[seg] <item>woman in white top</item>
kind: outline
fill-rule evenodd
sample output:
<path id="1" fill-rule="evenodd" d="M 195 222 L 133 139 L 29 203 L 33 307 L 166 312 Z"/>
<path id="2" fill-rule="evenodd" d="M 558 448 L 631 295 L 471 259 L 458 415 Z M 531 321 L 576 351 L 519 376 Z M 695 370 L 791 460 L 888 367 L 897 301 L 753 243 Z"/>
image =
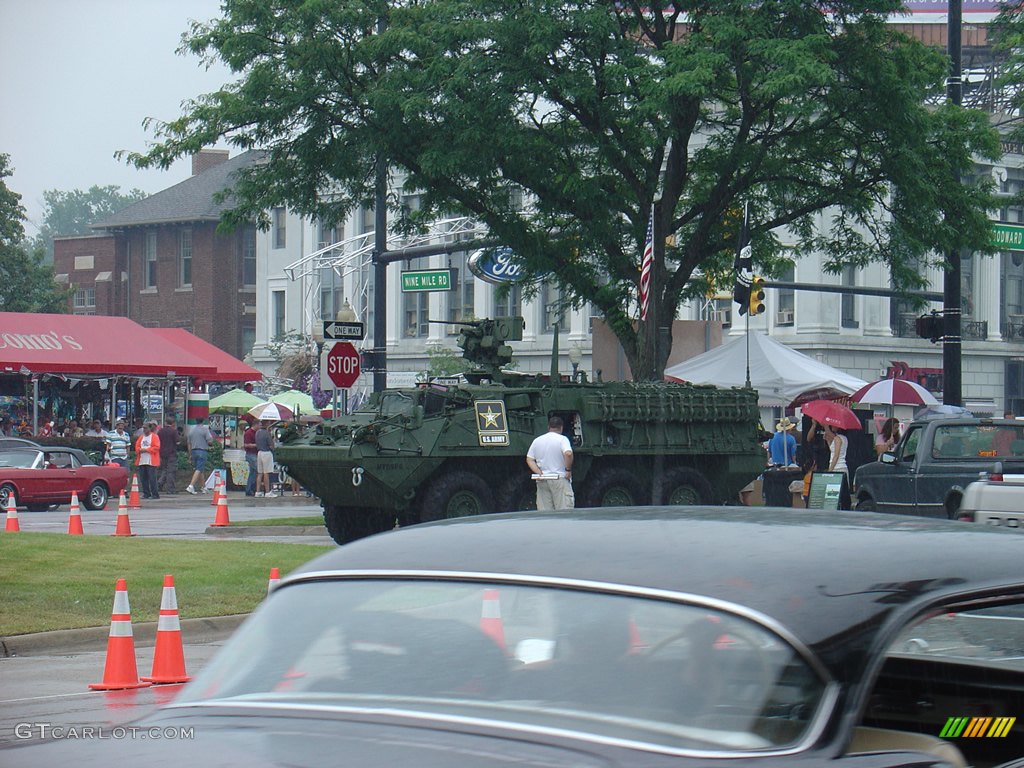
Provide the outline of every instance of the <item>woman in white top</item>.
<path id="1" fill-rule="evenodd" d="M 839 505 L 841 509 L 851 509 L 851 501 L 849 487 L 848 468 L 846 457 L 849 442 L 847 436 L 831 425 L 827 425 L 825 436 L 830 448 L 830 455 L 829 472 L 841 472 L 844 476 L 840 497 Z"/>

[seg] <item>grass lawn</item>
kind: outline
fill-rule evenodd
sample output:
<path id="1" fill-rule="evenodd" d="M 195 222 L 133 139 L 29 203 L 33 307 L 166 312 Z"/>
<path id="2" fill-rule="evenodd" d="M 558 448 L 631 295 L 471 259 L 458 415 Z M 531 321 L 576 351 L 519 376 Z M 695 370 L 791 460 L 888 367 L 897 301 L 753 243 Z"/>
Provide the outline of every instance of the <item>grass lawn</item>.
<path id="1" fill-rule="evenodd" d="M 224 540 L 205 541 L 95 536 L 70 536 L 55 533 L 5 532 L 0 534 L 0 636 L 110 624 L 116 579 L 126 578 L 133 622 L 155 621 L 158 617 L 164 574 L 174 576 L 179 613 L 183 619 L 248 613 L 265 597 L 270 568 L 279 567 L 282 577 L 301 564 L 334 547 L 316 545 Z"/>

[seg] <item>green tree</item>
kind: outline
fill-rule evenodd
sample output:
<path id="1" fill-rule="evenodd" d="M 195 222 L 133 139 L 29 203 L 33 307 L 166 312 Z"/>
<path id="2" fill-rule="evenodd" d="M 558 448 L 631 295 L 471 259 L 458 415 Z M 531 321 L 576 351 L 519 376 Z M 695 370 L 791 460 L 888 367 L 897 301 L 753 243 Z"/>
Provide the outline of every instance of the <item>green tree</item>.
<path id="1" fill-rule="evenodd" d="M 8 188 L 4 180 L 12 173 L 8 155 L 0 153 L 0 311 L 11 312 L 36 312 L 63 313 L 67 311 L 67 300 L 69 292 L 60 288 L 55 281 L 52 268 L 43 263 L 43 251 L 39 248 L 32 249 L 24 240 L 25 211 L 20 201 L 22 197 Z"/>
<path id="2" fill-rule="evenodd" d="M 88 191 L 76 190 L 69 191 L 48 190 L 43 193 L 44 205 L 44 214 L 35 243 L 45 249 L 48 262 L 53 263 L 53 237 L 92 233 L 90 225 L 146 197 L 146 193 L 136 188 L 124 195 L 116 185 L 98 186 L 94 185 Z"/>
<path id="3" fill-rule="evenodd" d="M 518 254 L 528 276 L 552 275 L 572 304 L 595 303 L 620 339 L 635 377 L 659 379 L 670 349 L 658 342 L 658 327 L 670 327 L 681 301 L 703 294 L 711 277 L 729 285 L 738 210 L 749 203 L 756 270 L 774 276 L 789 259 L 824 252 L 830 271 L 878 260 L 889 264 L 896 287 L 921 286 L 918 264 L 934 262 L 955 248 L 987 249 L 992 197 L 985 180 L 973 181 L 974 157 L 995 158 L 998 141 L 983 113 L 926 103 L 940 99 L 948 68 L 945 55 L 899 33 L 885 21 L 902 6 L 900 0 L 713 0 L 668 1 L 426 0 L 391 3 L 380 0 L 229 0 L 224 17 L 192 28 L 182 48 L 226 63 L 239 79 L 188 103 L 180 119 L 155 126 L 159 142 L 147 152 L 128 155 L 137 166 L 165 166 L 219 140 L 267 151 L 267 163 L 251 168 L 237 186 L 233 219 L 259 217 L 279 203 L 329 222 L 373 198 L 375 158 L 383 157 L 409 190 L 422 191 L 421 208 L 401 221 L 410 228 L 440 213 L 472 214 Z M 651 308 L 646 322 L 637 323 L 636 303 L 640 257 L 651 210 L 655 242 Z M 523 211 L 513 204 L 521 190 L 530 204 Z"/>

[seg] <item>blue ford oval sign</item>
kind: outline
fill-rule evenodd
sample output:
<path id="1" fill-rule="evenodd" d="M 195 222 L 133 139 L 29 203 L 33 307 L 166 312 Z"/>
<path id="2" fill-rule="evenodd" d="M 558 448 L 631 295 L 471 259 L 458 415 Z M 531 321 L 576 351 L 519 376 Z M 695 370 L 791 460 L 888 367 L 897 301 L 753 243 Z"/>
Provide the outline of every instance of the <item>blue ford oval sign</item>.
<path id="1" fill-rule="evenodd" d="M 479 278 L 494 284 L 512 283 L 517 282 L 522 272 L 520 264 L 516 260 L 512 249 L 506 246 L 500 246 L 494 248 L 484 249 L 474 252 L 469 258 L 468 263 L 470 271 Z"/>

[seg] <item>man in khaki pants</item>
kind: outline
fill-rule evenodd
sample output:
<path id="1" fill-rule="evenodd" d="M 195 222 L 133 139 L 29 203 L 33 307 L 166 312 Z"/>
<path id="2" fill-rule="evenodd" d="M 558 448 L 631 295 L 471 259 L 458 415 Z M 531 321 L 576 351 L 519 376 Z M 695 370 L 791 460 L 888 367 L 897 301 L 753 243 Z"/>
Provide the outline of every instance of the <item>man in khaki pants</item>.
<path id="1" fill-rule="evenodd" d="M 574 494 L 571 483 L 571 468 L 573 461 L 573 453 L 570 441 L 563 434 L 563 420 L 557 416 L 552 416 L 548 423 L 549 431 L 534 440 L 527 453 L 526 463 L 536 476 L 547 475 L 551 477 L 537 477 L 537 510 L 543 510 L 574 509 Z"/>

